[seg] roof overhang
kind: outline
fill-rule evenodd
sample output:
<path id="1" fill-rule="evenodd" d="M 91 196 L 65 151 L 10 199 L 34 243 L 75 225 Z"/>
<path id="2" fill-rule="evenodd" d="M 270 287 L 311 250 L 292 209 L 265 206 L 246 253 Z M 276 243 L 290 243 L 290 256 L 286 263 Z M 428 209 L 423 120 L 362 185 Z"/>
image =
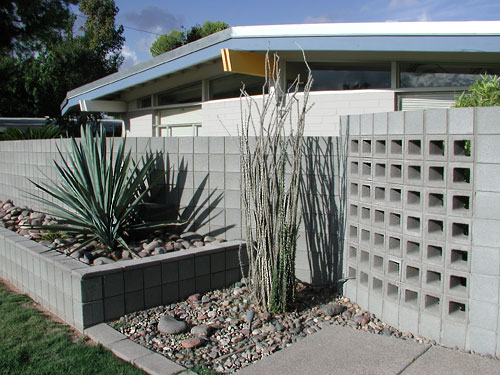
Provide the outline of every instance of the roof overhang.
<path id="1" fill-rule="evenodd" d="M 315 24 L 251 26 L 232 27 L 181 47 L 68 92 L 64 101 L 61 105 L 61 110 L 64 115 L 69 109 L 77 106 L 81 100 L 97 100 L 121 91 L 208 61 L 219 58 L 221 49 L 264 52 L 269 49 L 274 52 L 287 51 L 314 51 L 370 52 L 461 53 L 496 53 L 500 55 L 500 21 L 470 21 L 466 22 L 395 22 L 373 23 Z"/>

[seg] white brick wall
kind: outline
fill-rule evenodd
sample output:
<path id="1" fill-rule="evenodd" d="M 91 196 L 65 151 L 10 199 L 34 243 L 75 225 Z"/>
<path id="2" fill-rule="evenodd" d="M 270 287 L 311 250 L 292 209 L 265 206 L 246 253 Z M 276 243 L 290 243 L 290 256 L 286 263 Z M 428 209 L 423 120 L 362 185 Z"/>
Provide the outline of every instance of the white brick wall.
<path id="1" fill-rule="evenodd" d="M 330 91 L 314 92 L 310 94 L 309 103 L 313 105 L 306 118 L 305 136 L 339 136 L 339 115 L 394 111 L 394 92 L 387 90 L 357 90 L 348 92 L 344 91 L 334 92 Z M 237 128 L 241 121 L 241 104 L 239 98 L 218 100 L 202 103 L 202 127 L 198 135 L 205 136 L 232 136 L 237 135 Z M 261 96 L 256 96 L 257 103 L 261 103 Z M 243 109 L 247 104 L 243 103 Z"/>

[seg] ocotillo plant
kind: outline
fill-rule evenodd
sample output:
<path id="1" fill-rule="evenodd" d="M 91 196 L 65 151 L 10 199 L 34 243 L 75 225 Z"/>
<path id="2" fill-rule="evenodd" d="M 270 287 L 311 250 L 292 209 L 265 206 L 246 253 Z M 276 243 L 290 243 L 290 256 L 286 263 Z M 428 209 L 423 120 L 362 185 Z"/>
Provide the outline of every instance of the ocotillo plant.
<path id="1" fill-rule="evenodd" d="M 292 307 L 295 300 L 296 283 L 295 272 L 295 258 L 300 214 L 298 206 L 303 137 L 306 114 L 309 108 L 308 100 L 312 82 L 312 74 L 306 62 L 308 73 L 304 84 L 298 76 L 287 91 L 282 88 L 279 64 L 279 58 L 276 54 L 272 60 L 266 55 L 266 78 L 261 99 L 249 96 L 243 86 L 241 100 L 240 152 L 242 173 L 242 200 L 246 220 L 247 236 L 246 241 L 249 264 L 248 276 L 249 286 L 255 301 L 260 308 L 278 313 L 285 311 Z"/>

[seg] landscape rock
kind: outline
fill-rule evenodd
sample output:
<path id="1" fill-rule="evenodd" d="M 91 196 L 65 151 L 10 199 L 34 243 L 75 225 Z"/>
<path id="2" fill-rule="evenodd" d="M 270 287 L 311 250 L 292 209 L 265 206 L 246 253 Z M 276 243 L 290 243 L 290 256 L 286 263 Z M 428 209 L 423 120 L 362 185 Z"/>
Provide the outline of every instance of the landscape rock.
<path id="1" fill-rule="evenodd" d="M 115 262 L 114 260 L 107 257 L 99 257 L 93 260 L 93 264 L 97 266 L 97 265 L 110 264 Z"/>
<path id="2" fill-rule="evenodd" d="M 187 331 L 187 324 L 183 321 L 176 320 L 176 319 L 169 315 L 161 315 L 157 328 L 160 333 L 169 334 L 176 334 L 183 333 Z"/>
<path id="3" fill-rule="evenodd" d="M 190 332 L 194 335 L 200 337 L 208 337 L 210 333 L 211 329 L 208 325 L 202 324 L 192 327 L 192 328 Z"/>
<path id="4" fill-rule="evenodd" d="M 185 240 L 188 241 L 192 241 L 203 240 L 203 238 L 200 234 L 193 232 L 186 232 L 182 234 L 181 233 L 180 238 Z"/>
<path id="5" fill-rule="evenodd" d="M 336 303 L 330 303 L 322 308 L 324 314 L 328 316 L 334 316 L 338 315 L 342 313 L 346 310 L 346 307 L 343 305 Z"/>
<path id="6" fill-rule="evenodd" d="M 186 349 L 191 349 L 196 348 L 200 346 L 205 342 L 203 338 L 197 337 L 193 337 L 195 338 L 192 338 L 181 341 L 181 346 Z"/>

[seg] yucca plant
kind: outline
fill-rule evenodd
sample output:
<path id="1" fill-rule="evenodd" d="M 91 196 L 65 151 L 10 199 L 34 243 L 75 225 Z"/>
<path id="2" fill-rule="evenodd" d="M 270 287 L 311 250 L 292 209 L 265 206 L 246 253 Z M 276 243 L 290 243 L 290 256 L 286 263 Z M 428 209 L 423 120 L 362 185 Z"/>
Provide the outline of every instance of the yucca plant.
<path id="1" fill-rule="evenodd" d="M 114 145 L 108 150 L 104 131 L 102 127 L 94 134 L 89 126 L 81 129 L 80 143 L 72 137 L 66 158 L 59 149 L 62 163 L 54 162 L 61 181 L 40 184 L 32 181 L 35 186 L 47 194 L 47 198 L 34 195 L 35 199 L 49 208 L 48 214 L 58 219 L 56 225 L 43 226 L 43 229 L 55 231 L 62 230 L 69 236 L 83 236 L 84 240 L 71 251 L 76 251 L 96 240 L 113 256 L 113 252 L 121 247 L 134 256 L 138 256 L 127 244 L 127 239 L 139 231 L 156 229 L 169 225 L 177 225 L 178 223 L 167 221 L 151 223 L 140 215 L 147 204 L 146 198 L 151 197 L 151 191 L 164 176 L 160 174 L 156 179 L 151 179 L 155 163 L 161 155 L 147 154 L 139 164 L 132 160 L 130 151 L 125 151 L 126 138 L 120 140 L 115 154 Z"/>

